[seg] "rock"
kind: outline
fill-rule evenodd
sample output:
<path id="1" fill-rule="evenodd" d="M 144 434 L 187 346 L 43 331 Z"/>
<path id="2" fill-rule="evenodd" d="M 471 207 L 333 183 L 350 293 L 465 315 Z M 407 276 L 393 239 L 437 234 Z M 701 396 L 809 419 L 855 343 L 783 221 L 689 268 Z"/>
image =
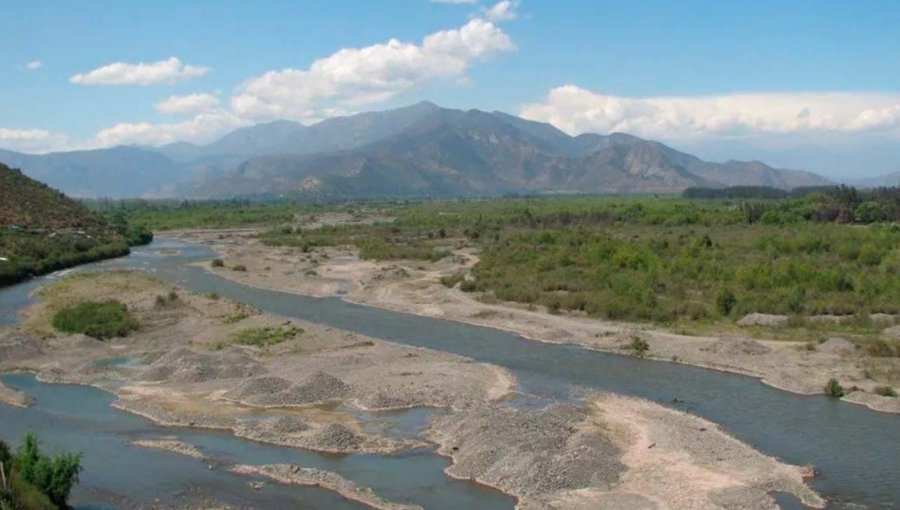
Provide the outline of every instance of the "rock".
<path id="1" fill-rule="evenodd" d="M 887 328 L 883 331 L 883 335 L 891 339 L 900 340 L 900 326 L 892 326 L 894 327 Z"/>
<path id="2" fill-rule="evenodd" d="M 750 313 L 742 318 L 736 323 L 740 326 L 754 326 L 777 327 L 781 327 L 786 326 L 789 320 L 789 317 L 785 315 L 780 315 L 757 313 Z"/>
<path id="3" fill-rule="evenodd" d="M 706 347 L 701 349 L 705 351 L 730 355 L 762 355 L 771 352 L 770 348 L 754 340 L 744 337 L 725 337 Z"/>
<path id="4" fill-rule="evenodd" d="M 819 351 L 840 354 L 849 354 L 855 351 L 856 347 L 852 342 L 840 337 L 831 337 L 817 347 Z"/>

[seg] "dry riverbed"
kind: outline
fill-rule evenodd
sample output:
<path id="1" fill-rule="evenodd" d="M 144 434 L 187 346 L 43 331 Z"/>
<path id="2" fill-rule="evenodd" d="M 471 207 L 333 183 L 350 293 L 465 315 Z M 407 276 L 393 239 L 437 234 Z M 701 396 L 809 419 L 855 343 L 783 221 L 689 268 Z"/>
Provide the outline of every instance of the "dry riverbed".
<path id="1" fill-rule="evenodd" d="M 780 463 L 727 436 L 714 425 L 649 402 L 600 394 L 581 404 L 557 404 L 541 409 L 516 409 L 503 402 L 515 389 L 515 379 L 504 369 L 451 354 L 395 344 L 333 328 L 261 313 L 247 306 L 213 296 L 196 295 L 138 272 L 110 271 L 72 276 L 42 288 L 39 302 L 25 310 L 22 325 L 0 331 L 0 371 L 31 370 L 43 381 L 92 384 L 117 394 L 116 406 L 164 424 L 224 429 L 249 439 L 328 452 L 389 454 L 426 445 L 453 459 L 449 475 L 490 485 L 517 497 L 520 508 L 649 508 L 774 508 L 773 489 L 790 493 L 817 507 L 822 502 L 802 481 L 802 469 Z M 140 329 L 126 337 L 104 341 L 56 332 L 49 323 L 56 310 L 80 301 L 120 299 L 140 323 Z M 236 472 L 267 477 L 277 483 L 315 484 L 377 508 L 402 508 L 337 475 L 296 466 L 237 466 Z M 426 406 L 446 410 L 418 437 L 389 437 L 366 432 L 355 409 L 376 411 Z M 137 439 L 136 446 L 166 449 L 195 457 L 203 456 L 199 449 L 172 438 Z M 270 345 L 240 345 L 239 339 L 260 328 L 278 331 L 284 340 Z"/>
<path id="2" fill-rule="evenodd" d="M 208 244 L 222 256 L 225 267 L 212 269 L 219 275 L 250 285 L 276 290 L 314 296 L 342 295 L 348 301 L 409 313 L 452 320 L 510 331 L 538 341 L 575 344 L 598 350 L 628 354 L 634 338 L 647 341 L 649 358 L 695 365 L 757 377 L 765 383 L 783 390 L 803 394 L 822 393 L 826 382 L 833 377 L 850 391 L 843 399 L 885 412 L 900 412 L 900 399 L 876 394 L 875 387 L 892 386 L 900 392 L 900 358 L 875 358 L 838 337 L 820 344 L 755 338 L 750 335 L 759 329 L 752 326 L 718 336 L 682 335 L 644 325 L 605 321 L 573 315 L 557 315 L 513 303 L 486 304 L 456 288 L 448 288 L 440 283 L 440 277 L 469 272 L 478 259 L 471 250 L 457 250 L 454 255 L 433 263 L 422 261 L 382 261 L 360 260 L 354 247 L 325 247 L 305 253 L 296 248 L 265 246 L 256 239 L 254 230 L 231 231 L 178 231 L 170 235 L 192 242 Z M 245 266 L 245 272 L 230 269 L 237 265 Z M 891 321 L 896 317 L 884 317 L 879 319 Z"/>

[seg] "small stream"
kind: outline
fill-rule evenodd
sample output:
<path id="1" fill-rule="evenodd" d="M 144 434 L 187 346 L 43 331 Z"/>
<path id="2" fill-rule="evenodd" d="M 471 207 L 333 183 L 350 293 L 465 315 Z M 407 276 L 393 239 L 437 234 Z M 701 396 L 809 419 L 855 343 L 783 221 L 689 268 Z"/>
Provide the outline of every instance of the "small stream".
<path id="1" fill-rule="evenodd" d="M 801 396 L 779 391 L 751 378 L 706 369 L 592 351 L 580 347 L 533 342 L 508 332 L 345 303 L 339 298 L 312 298 L 245 286 L 220 277 L 201 268 L 188 266 L 184 263 L 215 257 L 210 248 L 162 238 L 124 258 L 100 264 L 105 267 L 125 267 L 141 269 L 201 293 L 212 292 L 253 305 L 267 312 L 302 319 L 392 341 L 455 353 L 508 368 L 520 381 L 520 390 L 532 396 L 530 401 L 569 400 L 595 389 L 637 396 L 688 411 L 715 422 L 759 450 L 797 465 L 813 464 L 821 471 L 813 486 L 832 501 L 832 508 L 897 508 L 900 504 L 900 416 L 880 413 L 822 396 Z M 27 294 L 41 283 L 40 279 L 0 291 L 0 326 L 16 318 L 8 307 L 20 308 L 28 304 Z M 397 481 L 383 482 L 382 496 L 391 499 L 390 485 L 403 483 L 402 477 L 393 474 L 416 455 L 404 457 L 382 475 Z M 464 508 L 501 508 L 485 498 L 495 492 L 486 490 Z M 226 436 L 199 434 L 219 441 L 255 444 Z M 273 447 L 272 455 L 300 455 L 297 450 Z M 347 477 L 366 485 L 364 478 Z M 424 505 L 430 509 L 444 506 Z"/>

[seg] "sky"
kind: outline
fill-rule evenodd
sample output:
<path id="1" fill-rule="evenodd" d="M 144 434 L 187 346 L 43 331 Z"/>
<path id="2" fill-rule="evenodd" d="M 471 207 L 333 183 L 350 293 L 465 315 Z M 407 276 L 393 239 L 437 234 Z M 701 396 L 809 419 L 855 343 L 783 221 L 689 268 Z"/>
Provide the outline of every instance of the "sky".
<path id="1" fill-rule="evenodd" d="M 498 110 L 550 123 L 571 134 L 624 132 L 661 141 L 710 160 L 757 159 L 779 166 L 808 169 L 828 176 L 867 177 L 900 169 L 900 1 L 733 1 L 469 0 L 143 1 L 123 0 L 35 1 L 0 0 L 0 148 L 36 153 L 131 144 L 158 145 L 179 141 L 207 143 L 238 127 L 282 118 L 310 124 L 334 116 L 391 108 L 425 99 L 451 108 Z"/>

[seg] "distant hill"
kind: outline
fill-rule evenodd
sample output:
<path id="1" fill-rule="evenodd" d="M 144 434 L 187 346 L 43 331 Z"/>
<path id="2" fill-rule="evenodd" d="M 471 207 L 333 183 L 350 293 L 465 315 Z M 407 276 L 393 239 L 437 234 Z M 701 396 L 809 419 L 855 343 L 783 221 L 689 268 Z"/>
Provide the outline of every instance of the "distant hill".
<path id="1" fill-rule="evenodd" d="M 894 187 L 896 186 L 900 186 L 900 171 L 891 173 L 871 178 L 861 179 L 851 181 L 847 184 L 860 188 Z"/>
<path id="2" fill-rule="evenodd" d="M 0 285 L 10 284 L 34 275 L 41 274 L 82 263 L 126 254 L 129 250 L 128 245 L 149 241 L 152 237 L 148 232 L 132 232 L 124 222 L 112 223 L 103 216 L 44 184 L 27 177 L 19 171 L 0 163 Z"/>
<path id="3" fill-rule="evenodd" d="M 655 142 L 620 133 L 605 136 L 590 134 L 572 137 L 548 124 L 529 121 L 507 114 L 443 109 L 432 106 L 428 114 L 396 134 L 355 149 L 308 155 L 277 154 L 250 158 L 231 170 L 204 181 L 195 189 L 195 193 L 208 196 L 259 194 L 289 194 L 330 197 L 361 198 L 380 196 L 424 196 L 491 195 L 541 192 L 576 193 L 672 192 L 695 186 L 717 187 L 752 185 L 786 188 L 829 184 L 826 179 L 808 172 L 775 169 L 759 162 L 710 163 Z"/>
<path id="4" fill-rule="evenodd" d="M 530 121 L 501 112 L 465 111 L 441 108 L 427 101 L 401 108 L 333 118 L 308 126 L 283 120 L 242 127 L 205 146 L 181 142 L 159 147 L 128 147 L 31 155 L 0 150 L 0 160 L 75 197 L 227 197 L 239 195 L 283 195 L 333 198 L 412 197 L 471 195 L 488 196 L 509 193 L 574 193 L 676 192 L 692 186 L 719 187 L 739 185 L 787 188 L 829 184 L 826 179 L 808 172 L 773 168 L 758 161 L 711 163 L 659 143 L 622 133 L 569 135 L 549 124 Z"/>
<path id="5" fill-rule="evenodd" d="M 185 178 L 180 168 L 169 158 L 157 152 L 136 147 L 120 146 L 107 149 L 51 153 L 40 155 L 23 154 L 10 151 L 0 150 L 0 161 L 12 167 L 20 168 L 29 176 L 73 196 L 84 197 L 117 197 L 164 196 L 172 194 L 172 186 Z"/>

